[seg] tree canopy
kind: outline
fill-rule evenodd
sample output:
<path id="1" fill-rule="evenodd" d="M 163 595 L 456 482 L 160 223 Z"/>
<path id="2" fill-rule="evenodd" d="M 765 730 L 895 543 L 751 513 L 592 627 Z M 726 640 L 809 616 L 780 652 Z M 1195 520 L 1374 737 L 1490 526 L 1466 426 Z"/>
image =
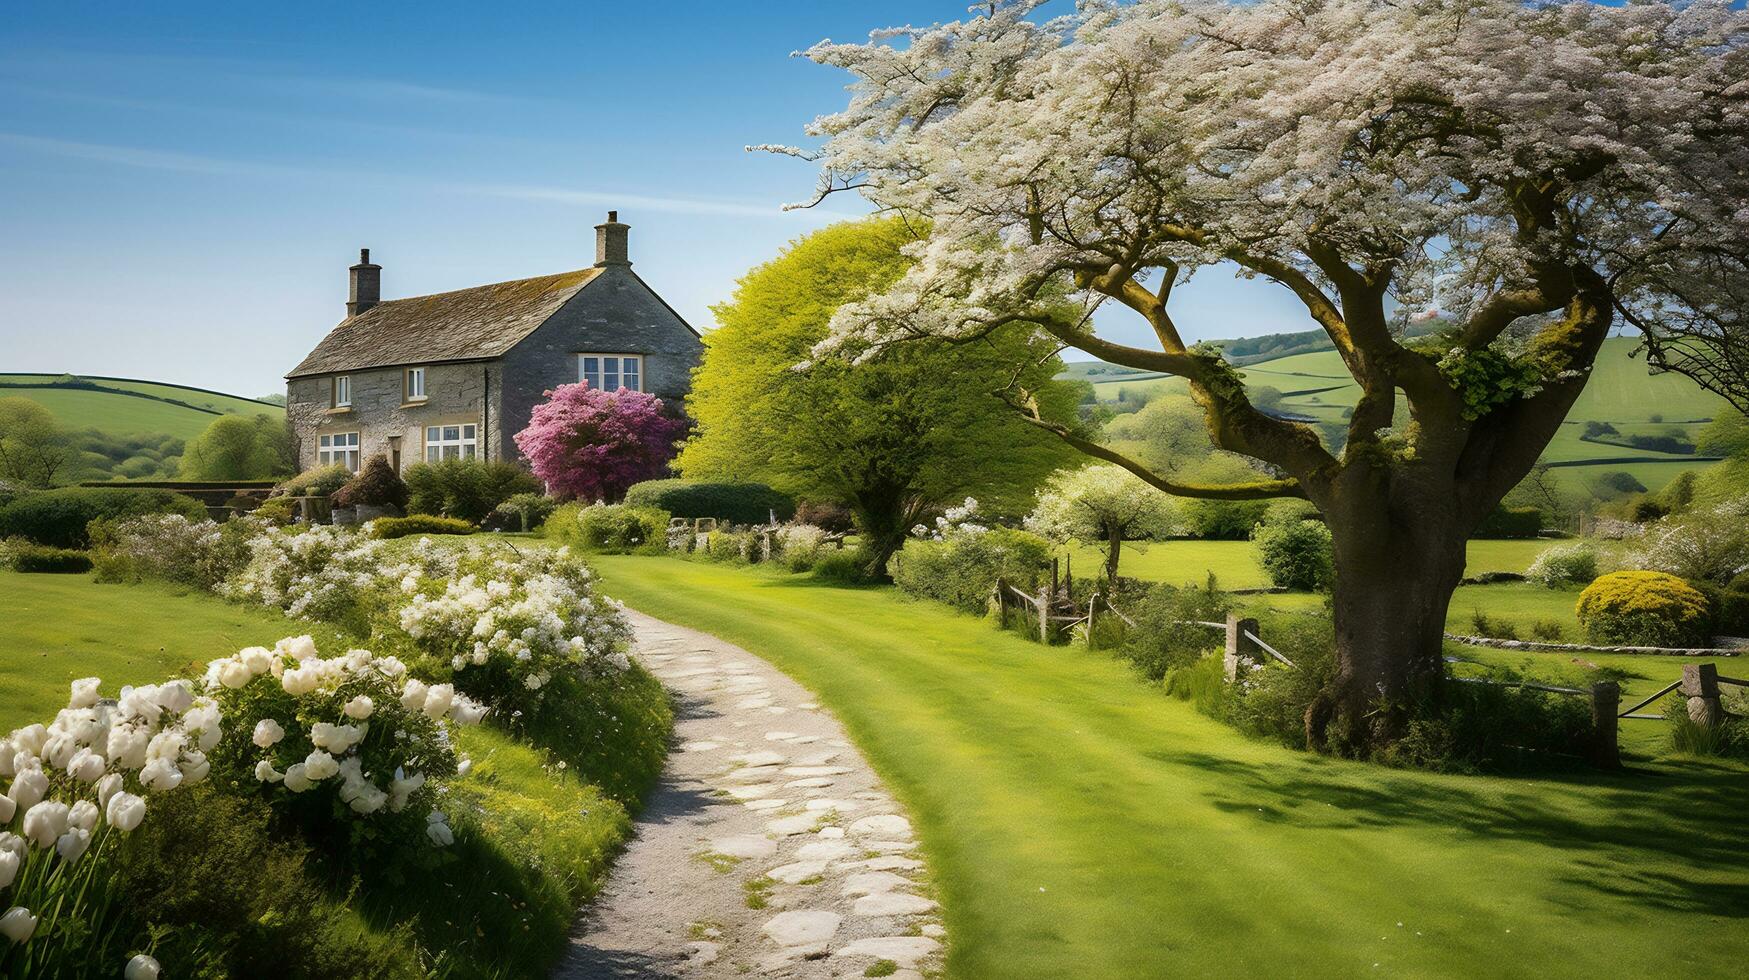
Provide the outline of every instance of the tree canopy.
<path id="1" fill-rule="evenodd" d="M 663 475 L 685 424 L 665 413 L 662 401 L 651 394 L 620 388 L 611 392 L 579 383 L 560 386 L 546 393 L 549 399 L 534 408 L 529 425 L 514 436 L 516 445 L 551 492 L 562 499 L 619 500 L 633 484 Z"/>
<path id="2" fill-rule="evenodd" d="M 193 480 L 261 480 L 294 473 L 296 468 L 292 434 L 284 419 L 261 414 L 251 416 L 225 415 L 217 418 L 197 437 L 186 446 L 181 463 L 181 477 Z"/>
<path id="3" fill-rule="evenodd" d="M 1163 537 L 1173 532 L 1176 514 L 1171 499 L 1119 466 L 1097 465 L 1058 473 L 1039 494 L 1036 507 L 1025 523 L 1029 530 L 1056 541 L 1075 541 L 1104 545 L 1107 550 L 1105 574 L 1108 582 L 1116 579 L 1123 541 Z"/>
<path id="4" fill-rule="evenodd" d="M 1053 345 L 1042 343 L 1026 327 L 996 330 L 966 345 L 926 340 L 862 359 L 832 358 L 809 361 L 837 307 L 890 286 L 910 263 L 901 250 L 917 240 L 912 229 L 897 219 L 838 224 L 799 240 L 777 258 L 744 276 L 731 300 L 714 308 L 719 328 L 706 335 L 704 362 L 696 373 L 687 407 L 698 428 L 675 464 L 688 479 L 764 482 L 806 500 L 849 504 L 874 551 L 870 568 L 876 570 L 926 511 L 973 494 L 997 510 L 1023 511 L 1031 491 L 1068 456 L 1057 441 L 1024 421 L 993 394 L 1015 381 L 1038 393 L 1039 412 L 1066 426 L 1076 422 L 1075 390 L 1051 379 L 1062 368 Z"/>
<path id="5" fill-rule="evenodd" d="M 46 408 L 32 400 L 15 396 L 0 398 L 0 478 L 33 487 L 49 487 L 66 464 L 73 450 L 69 438 Z"/>

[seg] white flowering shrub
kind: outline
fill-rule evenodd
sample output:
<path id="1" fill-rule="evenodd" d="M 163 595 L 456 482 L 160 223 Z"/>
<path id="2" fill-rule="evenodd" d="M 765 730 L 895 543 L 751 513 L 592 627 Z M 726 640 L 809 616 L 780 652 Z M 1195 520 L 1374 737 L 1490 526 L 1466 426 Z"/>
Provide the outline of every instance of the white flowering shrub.
<path id="1" fill-rule="evenodd" d="M 1542 551 L 1527 569 L 1526 580 L 1545 588 L 1556 589 L 1574 585 L 1588 584 L 1598 576 L 1600 566 L 1598 550 L 1592 543 L 1582 541 L 1556 545 Z"/>
<path id="2" fill-rule="evenodd" d="M 594 594 L 589 569 L 566 548 L 521 550 L 472 543 L 449 551 L 446 559 L 422 552 L 415 561 L 424 563 L 423 569 L 397 566 L 404 574 L 397 584 L 407 599 L 399 608 L 396 626 L 438 669 L 447 669 L 458 687 L 496 707 L 525 712 L 539 706 L 554 678 L 566 672 L 619 673 L 630 667 L 624 651 L 631 634 L 618 606 Z"/>
<path id="3" fill-rule="evenodd" d="M 268 527 L 250 542 L 250 560 L 238 573 L 220 585 L 219 592 L 230 598 L 263 604 L 283 610 L 288 616 L 310 618 L 340 623 L 368 635 L 368 624 L 362 621 L 369 603 L 367 593 L 386 584 L 380 554 L 385 542 L 366 538 L 356 531 L 331 526 L 319 525 L 302 528 Z"/>
<path id="4" fill-rule="evenodd" d="M 9 970 L 23 960 L 30 976 L 88 975 L 106 946 L 108 856 L 118 837 L 137 829 L 147 814 L 146 796 L 205 781 L 212 769 L 208 756 L 221 738 L 222 715 L 214 699 L 197 696 L 193 685 L 183 680 L 123 689 L 114 702 L 100 699 L 98 677 L 73 681 L 68 704 L 49 725 L 35 724 L 13 731 L 0 741 L 0 776 L 7 780 L 6 794 L 0 797 L 0 892 L 6 892 L 8 909 L 0 919 L 0 932 L 10 943 L 1 953 Z M 102 964 L 105 973 L 119 968 L 120 959 Z M 27 946 L 16 956 L 11 947 Z"/>
<path id="5" fill-rule="evenodd" d="M 136 517 L 93 529 L 93 543 L 97 554 L 96 568 L 99 580 L 119 582 L 158 578 L 212 590 L 244 567 L 252 557 L 251 541 L 267 531 L 268 523 L 242 515 L 222 524 L 211 520 L 192 521 L 181 514 L 153 514 Z"/>
<path id="6" fill-rule="evenodd" d="M 1665 518 L 1648 528 L 1641 540 L 1641 545 L 1630 557 L 1629 567 L 1664 572 L 1686 579 L 1728 582 L 1735 576 L 1749 570 L 1749 496 L 1725 501 L 1709 508 Z"/>
<path id="7" fill-rule="evenodd" d="M 438 784 L 460 771 L 448 725 L 478 723 L 487 709 L 445 684 L 429 684 L 408 676 L 407 666 L 397 658 L 355 649 L 323 659 L 308 635 L 283 639 L 272 649 L 253 647 L 208 663 L 203 684 L 229 723 L 212 756 L 222 784 L 261 794 L 273 807 L 292 814 L 306 830 L 338 832 L 355 844 L 363 841 L 402 844 L 419 834 L 441 845 L 450 842 L 445 820 L 433 816 Z"/>
<path id="8" fill-rule="evenodd" d="M 799 572 L 811 569 L 820 560 L 828 535 L 824 529 L 812 524 L 790 524 L 778 527 L 774 533 L 779 549 L 780 560 L 791 570 Z"/>

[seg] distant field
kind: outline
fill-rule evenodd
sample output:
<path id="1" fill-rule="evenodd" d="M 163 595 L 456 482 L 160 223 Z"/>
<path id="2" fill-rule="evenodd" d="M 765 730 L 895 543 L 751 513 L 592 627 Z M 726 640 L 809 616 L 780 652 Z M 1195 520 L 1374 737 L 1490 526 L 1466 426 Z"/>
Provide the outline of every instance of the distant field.
<path id="1" fill-rule="evenodd" d="M 1255 545 L 1246 541 L 1176 540 L 1152 543 L 1142 542 L 1126 543 L 1120 554 L 1120 575 L 1172 584 L 1202 584 L 1211 571 L 1222 588 L 1257 588 L 1271 584 L 1257 562 Z M 1538 554 L 1557 542 L 1532 538 L 1528 540 L 1479 540 L 1468 542 L 1467 574 L 1493 571 L 1524 572 Z M 1081 545 L 1065 550 L 1077 578 L 1100 574 L 1104 560 L 1103 548 Z"/>
<path id="2" fill-rule="evenodd" d="M 54 383 L 59 376 L 36 374 L 0 374 L 0 397 L 16 396 L 31 399 L 46 407 L 66 429 L 94 428 L 110 434 L 137 433 L 169 434 L 186 440 L 197 436 L 219 415 L 236 413 L 282 415 L 283 409 L 278 406 L 232 395 L 140 380 L 81 377 L 105 390 L 76 387 L 17 387 Z"/>
<path id="3" fill-rule="evenodd" d="M 1723 401 L 1679 374 L 1650 375 L 1643 360 L 1630 356 L 1638 342 L 1630 337 L 1606 340 L 1584 392 L 1542 457 L 1543 461 L 1572 463 L 1593 460 L 1632 460 L 1555 468 L 1551 473 L 1558 483 L 1578 490 L 1604 472 L 1627 471 L 1650 490 L 1657 490 L 1681 471 L 1710 465 L 1686 456 L 1601 444 L 1580 439 L 1586 421 L 1610 422 L 1624 437 L 1637 434 L 1657 435 L 1675 427 L 1696 438 L 1702 423 L 1719 413 Z M 1287 394 L 1280 405 L 1283 410 L 1331 423 L 1342 423 L 1344 411 L 1354 405 L 1360 392 L 1334 350 L 1288 356 L 1240 368 L 1248 387 L 1273 387 Z M 1095 365 L 1076 365 L 1071 374 L 1092 381 L 1099 398 L 1108 401 L 1142 393 L 1154 396 L 1189 392 L 1183 379 L 1145 374 L 1087 374 Z"/>

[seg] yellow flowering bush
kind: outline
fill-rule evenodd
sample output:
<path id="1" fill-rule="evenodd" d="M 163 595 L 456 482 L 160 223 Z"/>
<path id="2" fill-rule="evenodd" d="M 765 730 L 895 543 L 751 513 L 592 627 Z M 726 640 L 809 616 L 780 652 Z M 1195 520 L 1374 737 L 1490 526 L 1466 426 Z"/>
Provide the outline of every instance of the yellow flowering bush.
<path id="1" fill-rule="evenodd" d="M 1710 606 L 1704 594 L 1678 577 L 1666 573 L 1642 570 L 1615 572 L 1598 577 L 1581 594 L 1576 607 L 1577 617 L 1592 641 L 1612 644 L 1687 647 L 1704 645 L 1709 638 Z"/>

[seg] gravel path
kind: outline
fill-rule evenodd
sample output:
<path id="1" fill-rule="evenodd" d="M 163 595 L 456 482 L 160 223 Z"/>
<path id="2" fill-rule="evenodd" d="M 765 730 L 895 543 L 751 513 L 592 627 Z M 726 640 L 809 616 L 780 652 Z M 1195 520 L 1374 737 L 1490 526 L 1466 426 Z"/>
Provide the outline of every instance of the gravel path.
<path id="1" fill-rule="evenodd" d="M 928 897 L 909 822 L 837 722 L 804 689 L 760 659 L 731 643 L 627 610 L 636 632 L 636 655 L 676 696 L 676 744 L 630 842 L 601 894 L 583 916 L 556 978 L 771 976 L 801 978 L 860 977 L 879 962 L 901 980 L 940 972 L 942 931 L 935 902 Z"/>

